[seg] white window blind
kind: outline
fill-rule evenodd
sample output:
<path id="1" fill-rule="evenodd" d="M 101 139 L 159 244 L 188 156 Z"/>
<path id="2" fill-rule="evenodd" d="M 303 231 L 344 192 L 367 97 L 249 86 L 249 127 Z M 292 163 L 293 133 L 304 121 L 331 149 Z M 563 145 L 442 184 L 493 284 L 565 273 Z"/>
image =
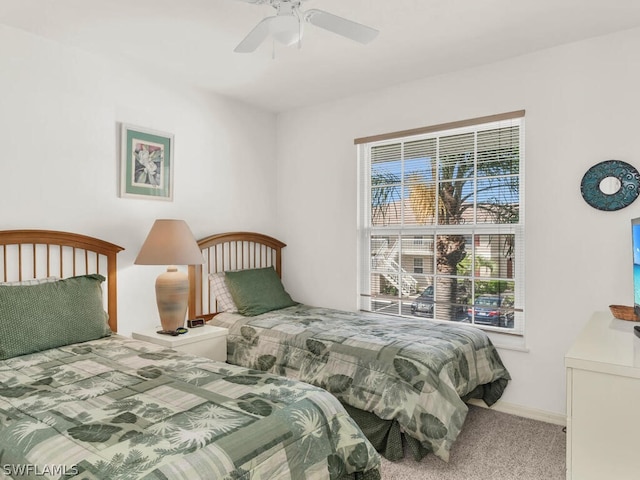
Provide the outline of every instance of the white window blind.
<path id="1" fill-rule="evenodd" d="M 507 333 L 521 334 L 524 329 L 524 111 L 411 131 L 409 135 L 393 134 L 357 140 L 359 157 L 359 196 L 360 308 L 367 310 L 416 318 L 433 318 L 437 320 L 469 323 Z"/>

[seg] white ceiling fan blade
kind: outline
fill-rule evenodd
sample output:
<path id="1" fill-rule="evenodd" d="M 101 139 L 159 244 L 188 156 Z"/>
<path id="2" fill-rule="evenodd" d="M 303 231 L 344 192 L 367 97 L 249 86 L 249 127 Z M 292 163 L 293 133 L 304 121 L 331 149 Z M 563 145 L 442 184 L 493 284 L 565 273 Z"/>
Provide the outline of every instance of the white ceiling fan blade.
<path id="1" fill-rule="evenodd" d="M 311 9 L 304 12 L 304 16 L 305 20 L 314 25 L 350 39 L 354 40 L 363 44 L 369 43 L 378 35 L 379 31 L 375 29 L 332 14 L 318 9 Z"/>
<path id="2" fill-rule="evenodd" d="M 269 23 L 276 17 L 267 17 L 257 24 L 254 28 L 237 46 L 233 51 L 237 53 L 250 53 L 256 50 L 257 47 L 266 39 L 269 34 Z"/>

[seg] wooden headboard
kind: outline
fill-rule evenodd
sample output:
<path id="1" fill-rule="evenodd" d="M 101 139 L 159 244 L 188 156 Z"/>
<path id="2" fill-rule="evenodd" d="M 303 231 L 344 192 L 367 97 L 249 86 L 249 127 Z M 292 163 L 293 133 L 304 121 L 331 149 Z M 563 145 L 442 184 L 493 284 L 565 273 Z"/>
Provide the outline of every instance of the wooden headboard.
<path id="1" fill-rule="evenodd" d="M 189 266 L 190 293 L 189 298 L 189 318 L 202 318 L 209 319 L 217 313 L 216 301 L 211 294 L 209 286 L 209 274 L 233 270 L 239 270 L 272 266 L 281 277 L 281 249 L 287 245 L 271 236 L 250 232 L 233 232 L 209 236 L 198 241 L 199 246 L 203 254 L 205 261 L 204 265 Z"/>
<path id="2" fill-rule="evenodd" d="M 113 332 L 117 332 L 117 253 L 124 249 L 120 246 L 98 239 L 87 236 L 65 232 L 46 230 L 0 230 L 0 282 L 21 281 L 52 276 L 63 278 L 81 275 L 98 273 L 106 277 L 106 307 L 109 318 L 109 327 Z"/>

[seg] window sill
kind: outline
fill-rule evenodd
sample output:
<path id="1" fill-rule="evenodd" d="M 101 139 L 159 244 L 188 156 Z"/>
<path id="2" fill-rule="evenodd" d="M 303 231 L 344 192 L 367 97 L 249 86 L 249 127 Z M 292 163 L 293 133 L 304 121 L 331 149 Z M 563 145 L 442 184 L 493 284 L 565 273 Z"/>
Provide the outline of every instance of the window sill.
<path id="1" fill-rule="evenodd" d="M 526 344 L 524 336 L 521 334 L 506 333 L 490 331 L 485 330 L 492 342 L 497 349 L 517 351 L 526 353 L 530 353 Z"/>

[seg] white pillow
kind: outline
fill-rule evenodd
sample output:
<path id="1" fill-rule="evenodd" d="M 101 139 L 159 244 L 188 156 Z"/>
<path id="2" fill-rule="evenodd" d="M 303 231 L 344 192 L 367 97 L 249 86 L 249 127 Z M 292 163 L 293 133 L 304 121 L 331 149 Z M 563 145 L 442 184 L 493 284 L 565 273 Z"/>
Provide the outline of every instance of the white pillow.
<path id="1" fill-rule="evenodd" d="M 35 279 L 31 279 L 19 281 L 4 282 L 0 282 L 0 285 L 7 286 L 19 286 L 32 285 L 36 285 L 55 282 L 60 280 L 60 277 L 51 276 L 43 278 Z"/>
<path id="2" fill-rule="evenodd" d="M 234 313 L 238 311 L 236 304 L 235 304 L 225 281 L 225 276 L 224 272 L 209 274 L 210 284 L 211 289 L 210 290 L 212 297 L 214 297 L 217 302 L 218 311 L 223 312 L 232 312 Z"/>

